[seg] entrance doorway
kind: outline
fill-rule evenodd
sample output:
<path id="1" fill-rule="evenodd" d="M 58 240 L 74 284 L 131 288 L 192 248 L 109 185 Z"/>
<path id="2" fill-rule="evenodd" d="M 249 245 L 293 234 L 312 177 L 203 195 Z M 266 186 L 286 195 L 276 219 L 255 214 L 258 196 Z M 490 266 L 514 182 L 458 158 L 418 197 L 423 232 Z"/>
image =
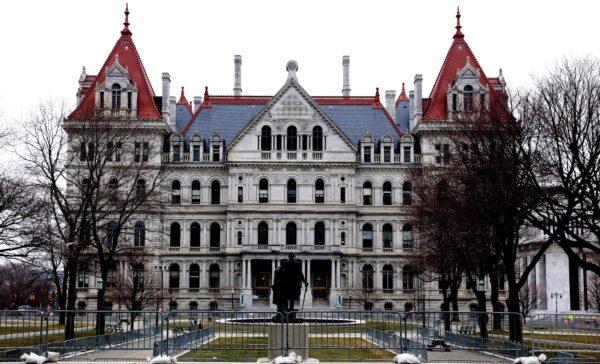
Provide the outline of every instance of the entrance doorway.
<path id="1" fill-rule="evenodd" d="M 251 262 L 252 276 L 252 281 L 253 293 L 258 301 L 269 301 L 270 294 L 271 280 L 271 269 L 272 269 L 270 260 L 254 260 Z"/>
<path id="2" fill-rule="evenodd" d="M 324 301 L 329 299 L 329 290 L 331 286 L 330 276 L 331 274 L 331 261 L 319 260 L 311 260 L 311 283 L 313 299 L 315 301 Z"/>

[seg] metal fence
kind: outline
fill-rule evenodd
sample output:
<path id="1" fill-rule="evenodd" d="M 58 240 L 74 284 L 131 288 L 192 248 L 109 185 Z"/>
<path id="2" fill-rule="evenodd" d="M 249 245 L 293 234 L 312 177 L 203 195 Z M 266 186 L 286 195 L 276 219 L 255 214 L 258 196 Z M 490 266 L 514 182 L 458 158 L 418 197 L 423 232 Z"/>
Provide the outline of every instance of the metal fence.
<path id="1" fill-rule="evenodd" d="M 144 311 L 140 312 L 112 311 L 0 311 L 0 360 L 14 360 L 27 350 L 42 353 L 49 351 L 59 352 L 63 359 L 82 360 L 110 359 L 135 361 L 162 354 L 177 356 L 179 361 L 255 361 L 260 358 L 272 358 L 293 351 L 304 357 L 312 357 L 324 361 L 389 361 L 398 353 L 409 352 L 431 362 L 438 362 L 459 352 L 462 359 L 451 362 L 463 362 L 472 357 L 471 362 L 498 362 L 494 356 L 509 357 L 545 353 L 553 363 L 586 363 L 590 360 L 600 361 L 600 315 L 536 315 L 524 320 L 517 314 L 502 313 L 456 312 L 326 311 L 293 312 L 286 317 L 270 312 L 205 311 Z M 65 322 L 72 322 L 72 338 L 65 339 Z"/>

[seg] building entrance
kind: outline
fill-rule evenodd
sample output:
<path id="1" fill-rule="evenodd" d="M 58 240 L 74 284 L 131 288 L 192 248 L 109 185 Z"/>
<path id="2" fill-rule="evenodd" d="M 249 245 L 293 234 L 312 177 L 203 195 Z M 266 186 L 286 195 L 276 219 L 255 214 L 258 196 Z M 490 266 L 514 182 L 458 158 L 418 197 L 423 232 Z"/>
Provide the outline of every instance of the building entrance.
<path id="1" fill-rule="evenodd" d="M 252 280 L 253 293 L 258 301 L 269 301 L 270 294 L 271 280 L 271 271 L 272 269 L 270 260 L 252 260 L 252 272 L 253 282 Z"/>
<path id="2" fill-rule="evenodd" d="M 331 286 L 330 274 L 331 270 L 331 261 L 311 260 L 311 283 L 313 299 L 315 301 L 323 301 L 328 300 L 329 296 L 329 290 Z"/>

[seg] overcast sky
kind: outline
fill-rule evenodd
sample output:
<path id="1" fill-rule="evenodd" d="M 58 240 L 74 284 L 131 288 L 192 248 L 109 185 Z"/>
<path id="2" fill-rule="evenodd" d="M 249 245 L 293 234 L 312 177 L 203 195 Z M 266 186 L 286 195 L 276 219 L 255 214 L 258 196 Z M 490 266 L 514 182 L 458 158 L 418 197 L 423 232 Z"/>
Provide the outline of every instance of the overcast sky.
<path id="1" fill-rule="evenodd" d="M 161 72 L 170 72 L 172 81 L 171 94 L 178 94 L 180 85 L 185 85 L 188 99 L 201 94 L 207 84 L 211 94 L 231 94 L 233 85 L 233 54 L 243 55 L 242 86 L 244 94 L 273 95 L 286 80 L 285 64 L 290 58 L 299 62 L 298 78 L 306 90 L 313 95 L 340 95 L 342 86 L 341 58 L 346 54 L 351 55 L 350 76 L 352 95 L 373 95 L 376 87 L 399 90 L 403 81 L 410 87 L 415 73 L 422 73 L 424 78 L 424 95 L 428 95 L 451 42 L 454 31 L 456 6 L 461 6 L 463 33 L 487 75 L 496 76 L 501 66 L 510 86 L 527 86 L 532 74 L 542 72 L 558 58 L 567 55 L 599 55 L 600 1 L 466 1 L 375 1 L 288 0 L 268 1 L 163 1 L 129 0 L 133 37 L 156 92 L 160 92 Z M 0 2 L 0 109 L 8 121 L 20 118 L 41 100 L 65 100 L 73 106 L 82 65 L 86 65 L 89 74 L 96 74 L 120 35 L 125 1 L 35 1 L 22 0 Z"/>

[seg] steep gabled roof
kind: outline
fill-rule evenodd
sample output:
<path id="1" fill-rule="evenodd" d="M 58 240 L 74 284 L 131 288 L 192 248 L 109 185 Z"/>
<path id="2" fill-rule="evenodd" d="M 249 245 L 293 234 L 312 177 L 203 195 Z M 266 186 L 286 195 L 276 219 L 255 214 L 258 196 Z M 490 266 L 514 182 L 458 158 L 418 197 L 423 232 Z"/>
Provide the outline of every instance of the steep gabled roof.
<path id="1" fill-rule="evenodd" d="M 473 67 L 479 71 L 480 78 L 479 81 L 484 87 L 489 86 L 491 96 L 494 96 L 494 90 L 483 70 L 464 38 L 464 35 L 461 30 L 460 19 L 461 15 L 458 9 L 456 16 L 457 20 L 456 31 L 453 37 L 453 41 L 440 70 L 429 97 L 430 101 L 424 109 L 423 120 L 447 120 L 447 107 L 446 92 L 450 86 L 454 83 L 458 72 L 466 66 L 468 61 Z"/>
<path id="2" fill-rule="evenodd" d="M 138 92 L 137 101 L 137 119 L 161 119 L 161 115 L 154 101 L 154 91 L 151 85 L 147 74 L 135 45 L 132 39 L 132 34 L 129 28 L 128 14 L 129 15 L 128 7 L 126 6 L 124 27 L 119 38 L 94 80 L 84 98 L 74 111 L 69 115 L 69 119 L 85 119 L 94 116 L 95 98 L 95 89 L 97 85 L 104 82 L 106 78 L 106 71 L 118 58 L 118 63 L 128 71 L 130 79 L 137 88 Z"/>

